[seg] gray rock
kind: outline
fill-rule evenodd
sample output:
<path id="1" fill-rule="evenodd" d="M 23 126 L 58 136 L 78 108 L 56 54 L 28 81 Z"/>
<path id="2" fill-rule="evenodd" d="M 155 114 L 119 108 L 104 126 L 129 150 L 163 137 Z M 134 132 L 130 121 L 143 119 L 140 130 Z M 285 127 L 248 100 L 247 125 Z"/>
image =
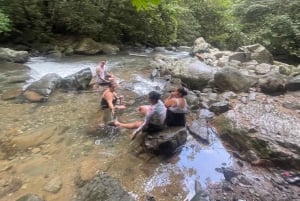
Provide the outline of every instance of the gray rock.
<path id="1" fill-rule="evenodd" d="M 194 136 L 198 139 L 204 143 L 209 144 L 210 142 L 210 138 L 211 128 L 209 127 L 207 122 L 206 119 L 198 119 L 200 120 L 195 120 L 191 122 L 191 124 L 187 126 L 188 131 Z"/>
<path id="2" fill-rule="evenodd" d="M 251 59 L 255 60 L 259 63 L 262 63 L 273 64 L 273 57 L 271 53 L 263 46 L 259 44 L 253 44 L 255 45 L 243 46 L 238 48 L 239 50 L 244 52 L 252 54 L 251 55 Z"/>
<path id="3" fill-rule="evenodd" d="M 208 192 L 202 188 L 200 182 L 196 181 L 195 182 L 195 193 L 196 193 L 192 198 L 190 201 L 208 201 L 210 200 Z"/>
<path id="4" fill-rule="evenodd" d="M 241 62 L 245 62 L 250 61 L 251 55 L 250 53 L 244 52 L 235 52 L 231 53 L 231 54 L 228 59 L 229 61 L 236 60 Z"/>
<path id="5" fill-rule="evenodd" d="M 17 51 L 7 48 L 0 48 L 0 61 L 5 61 L 17 63 L 24 63 L 28 61 L 29 57 L 29 53 L 26 51 Z"/>
<path id="6" fill-rule="evenodd" d="M 59 177 L 55 177 L 46 184 L 43 189 L 44 190 L 46 191 L 54 194 L 59 192 L 62 187 L 63 184 L 61 178 Z"/>
<path id="7" fill-rule="evenodd" d="M 257 78 L 241 74 L 238 70 L 234 68 L 226 67 L 221 70 L 214 75 L 214 83 L 218 88 L 221 91 L 232 91 L 237 92 L 248 91 L 248 89 L 252 86 L 256 84 L 257 80 Z"/>
<path id="8" fill-rule="evenodd" d="M 300 90 L 300 75 L 297 76 L 292 78 L 289 78 L 285 86 L 286 90 L 291 91 L 296 91 Z"/>
<path id="9" fill-rule="evenodd" d="M 210 105 L 209 110 L 213 112 L 218 115 L 228 111 L 229 110 L 229 106 L 230 106 L 228 101 L 220 101 L 222 102 L 212 103 L 214 104 Z"/>
<path id="10" fill-rule="evenodd" d="M 124 191 L 119 182 L 115 179 L 104 173 L 100 174 L 98 174 L 95 178 L 86 184 L 80 189 L 79 190 L 76 197 L 73 201 L 118 201 L 116 200 L 123 201 L 134 201 L 135 199 L 131 196 L 125 191 Z"/>
<path id="11" fill-rule="evenodd" d="M 17 201 L 46 201 L 38 196 L 39 195 L 33 194 L 28 194 L 26 195 L 25 195 L 16 200 Z"/>
<path id="12" fill-rule="evenodd" d="M 183 145 L 186 142 L 187 138 L 187 132 L 185 128 L 180 128 L 182 129 L 178 130 L 178 127 L 171 127 L 169 128 L 164 130 L 160 132 L 151 134 L 146 134 L 144 142 L 144 146 L 146 150 L 156 154 L 170 155 L 174 153 L 176 149 Z"/>
<path id="13" fill-rule="evenodd" d="M 262 91 L 263 92 L 268 94 L 279 93 L 283 92 L 286 90 L 285 85 L 286 81 L 286 77 L 284 75 L 274 72 L 276 73 L 271 73 L 267 74 L 259 79 L 259 85 Z"/>
<path id="14" fill-rule="evenodd" d="M 203 37 L 201 37 L 197 38 L 194 42 L 194 44 L 191 50 L 191 55 L 195 55 L 197 53 L 209 52 L 209 50 L 212 46 L 210 44 L 205 41 Z"/>
<path id="15" fill-rule="evenodd" d="M 92 77 L 92 72 L 90 68 L 85 68 L 76 73 L 69 76 L 65 77 L 61 80 L 61 88 L 68 90 L 75 90 L 73 89 L 80 90 L 87 89 L 91 81 Z"/>
<path id="16" fill-rule="evenodd" d="M 261 75 L 267 74 L 267 73 L 271 71 L 272 65 L 264 63 L 260 63 L 262 64 L 258 64 L 255 68 L 255 70 L 256 74 Z"/>
<path id="17" fill-rule="evenodd" d="M 60 86 L 61 80 L 62 78 L 58 75 L 54 73 L 51 73 L 44 76 L 39 80 L 32 83 L 27 87 L 25 91 L 33 91 L 39 94 L 47 97 L 48 96 L 57 88 Z"/>
<path id="18" fill-rule="evenodd" d="M 77 44 L 74 50 L 74 53 L 78 54 L 89 55 L 93 55 L 98 53 L 102 51 L 102 47 L 100 43 L 97 42 L 90 38 L 84 38 Z"/>

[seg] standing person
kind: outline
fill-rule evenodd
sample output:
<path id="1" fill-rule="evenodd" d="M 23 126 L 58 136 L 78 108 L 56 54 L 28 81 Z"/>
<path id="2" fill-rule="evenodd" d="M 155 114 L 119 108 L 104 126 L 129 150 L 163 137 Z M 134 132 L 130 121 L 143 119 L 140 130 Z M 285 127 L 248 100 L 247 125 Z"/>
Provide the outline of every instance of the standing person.
<path id="1" fill-rule="evenodd" d="M 101 102 L 100 104 L 102 108 L 110 108 L 113 116 L 114 116 L 116 107 L 118 109 L 123 109 L 127 108 L 123 105 L 122 104 L 122 96 L 117 96 L 116 92 L 115 92 L 117 85 L 117 84 L 112 82 L 108 84 L 108 88 L 103 92 Z"/>
<path id="2" fill-rule="evenodd" d="M 107 72 L 106 67 L 106 61 L 104 60 L 99 63 L 99 64 L 96 68 L 96 79 L 98 84 L 101 85 L 106 85 L 113 81 L 114 80 L 114 76 L 111 74 Z"/>
<path id="3" fill-rule="evenodd" d="M 152 91 L 148 94 L 148 99 L 150 103 L 150 105 L 145 105 L 138 108 L 139 112 L 140 112 L 145 115 L 144 121 L 138 121 L 130 123 L 122 123 L 116 120 L 114 123 L 117 127 L 118 126 L 129 129 L 136 129 L 131 135 L 131 139 L 133 140 L 139 132 L 143 131 L 152 132 L 156 132 L 162 130 L 164 126 L 164 122 L 166 117 L 166 108 L 163 103 L 160 99 L 160 95 L 158 92 Z"/>
<path id="4" fill-rule="evenodd" d="M 186 122 L 185 115 L 188 111 L 188 106 L 185 98 L 183 97 L 187 95 L 187 91 L 183 88 L 178 88 L 173 92 L 171 92 L 171 95 L 167 98 L 165 99 L 164 103 L 167 109 L 167 111 L 166 124 L 169 126 L 185 126 Z"/>

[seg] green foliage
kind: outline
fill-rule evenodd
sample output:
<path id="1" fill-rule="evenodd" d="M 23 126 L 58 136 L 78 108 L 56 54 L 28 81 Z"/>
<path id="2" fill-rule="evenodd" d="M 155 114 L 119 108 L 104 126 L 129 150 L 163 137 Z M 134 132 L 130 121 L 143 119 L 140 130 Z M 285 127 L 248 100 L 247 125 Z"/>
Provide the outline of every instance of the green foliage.
<path id="1" fill-rule="evenodd" d="M 260 43 L 268 48 L 274 55 L 293 55 L 296 57 L 300 58 L 300 5 L 298 0 L 277 0 L 279 1 L 271 0 L 242 0 L 234 7 L 234 15 L 239 19 L 239 23 L 243 25 L 241 31 L 246 35 L 246 39 L 245 43 Z"/>
<path id="2" fill-rule="evenodd" d="M 156 6 L 160 4 L 160 0 L 132 0 L 132 5 L 135 6 L 138 11 L 141 10 L 145 10 L 149 9 L 150 6 L 156 5 Z"/>
<path id="3" fill-rule="evenodd" d="M 274 54 L 299 56 L 300 34 L 300 6 L 298 0 L 173 0 L 96 0 L 9 0 L 0 0 L 0 33 L 6 40 L 25 43 L 40 42 L 48 42 L 55 34 L 70 35 L 80 37 L 90 37 L 98 41 L 118 43 L 138 43 L 150 45 L 168 45 L 172 44 L 183 45 L 191 45 L 195 39 L 201 36 L 210 43 L 218 48 L 233 50 L 242 45 L 256 43 L 260 43 L 268 48 Z"/>
<path id="4" fill-rule="evenodd" d="M 6 33 L 10 31 L 11 29 L 10 24 L 11 22 L 7 15 L 5 15 L 0 9 L 0 34 Z"/>

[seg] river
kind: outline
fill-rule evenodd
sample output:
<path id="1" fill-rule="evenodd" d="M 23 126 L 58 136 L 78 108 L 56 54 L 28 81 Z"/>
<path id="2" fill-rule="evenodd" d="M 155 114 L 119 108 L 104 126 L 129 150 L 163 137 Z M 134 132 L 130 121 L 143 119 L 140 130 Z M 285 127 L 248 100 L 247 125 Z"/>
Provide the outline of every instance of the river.
<path id="1" fill-rule="evenodd" d="M 211 132 L 212 143 L 208 145 L 202 144 L 189 135 L 187 143 L 182 147 L 181 151 L 170 158 L 155 157 L 144 153 L 136 154 L 136 143 L 130 141 L 130 130 L 120 129 L 107 136 L 90 136 L 86 134 L 87 126 L 96 118 L 103 115 L 103 111 L 99 110 L 100 93 L 96 91 L 88 92 L 67 92 L 55 91 L 46 103 L 27 103 L 19 104 L 12 101 L 6 101 L 0 100 L 0 112 L 1 122 L 0 137 L 2 145 L 11 140 L 12 144 L 6 143 L 6 148 L 12 150 L 8 157 L 2 159 L 13 168 L 1 180 L 16 179 L 22 183 L 20 189 L 13 193 L 0 197 L 1 201 L 15 200 L 26 193 L 34 193 L 44 197 L 46 201 L 63 200 L 69 200 L 74 196 L 76 187 L 74 181 L 78 174 L 83 178 L 90 178 L 98 171 L 105 171 L 120 181 L 123 187 L 139 200 L 144 195 L 153 195 L 156 199 L 162 201 L 181 200 L 190 200 L 195 193 L 194 188 L 195 180 L 199 181 L 205 187 L 208 182 L 213 183 L 224 179 L 224 175 L 214 169 L 234 165 L 230 154 L 219 139 Z M 127 109 L 117 114 L 120 121 L 130 121 L 142 118 L 136 112 L 134 104 L 130 104 L 134 99 L 151 91 L 163 87 L 163 83 L 149 80 L 150 71 L 149 64 L 152 54 L 143 52 L 141 56 L 131 56 L 126 53 L 108 56 L 73 56 L 56 59 L 41 57 L 32 58 L 26 63 L 30 68 L 30 79 L 27 80 L 27 84 L 40 78 L 47 73 L 56 73 L 63 77 L 88 67 L 94 72 L 97 64 L 100 60 L 107 60 L 108 70 L 114 74 L 120 83 L 124 82 L 132 84 L 131 90 L 124 90 L 121 86 L 116 93 L 124 95 Z M 23 149 L 14 149 L 15 143 L 23 136 L 41 133 L 50 136 L 37 145 L 29 142 L 30 146 Z M 52 194 L 44 191 L 43 187 L 48 181 L 58 176 L 63 180 L 63 187 L 58 193 Z M 189 55 L 185 52 L 164 52 L 174 57 L 184 57 Z"/>

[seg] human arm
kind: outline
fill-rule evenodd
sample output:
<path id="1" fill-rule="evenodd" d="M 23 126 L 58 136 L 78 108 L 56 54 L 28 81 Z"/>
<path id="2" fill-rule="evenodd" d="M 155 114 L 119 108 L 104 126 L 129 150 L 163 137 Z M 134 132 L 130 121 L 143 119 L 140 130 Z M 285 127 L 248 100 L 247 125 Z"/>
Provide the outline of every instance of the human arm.
<path id="1" fill-rule="evenodd" d="M 176 101 L 174 100 L 174 96 L 171 92 L 171 95 L 164 100 L 164 103 L 165 107 L 169 108 L 168 107 L 176 106 Z"/>

